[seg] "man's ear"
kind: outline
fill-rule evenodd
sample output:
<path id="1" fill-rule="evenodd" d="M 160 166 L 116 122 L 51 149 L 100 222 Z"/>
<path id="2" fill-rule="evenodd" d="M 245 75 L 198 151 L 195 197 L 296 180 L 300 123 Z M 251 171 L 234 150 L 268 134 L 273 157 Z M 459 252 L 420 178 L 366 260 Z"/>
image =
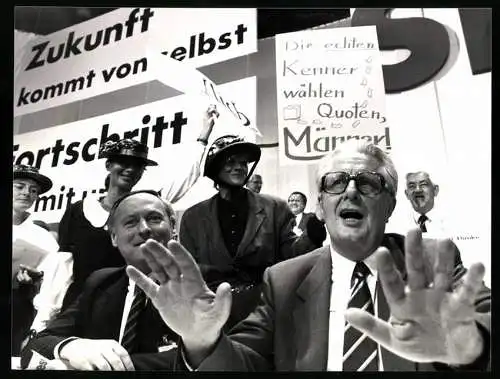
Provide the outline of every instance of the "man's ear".
<path id="1" fill-rule="evenodd" d="M 111 162 L 108 160 L 110 159 L 106 160 L 105 165 L 106 170 L 109 171 L 109 166 L 110 168 Z"/>
<path id="2" fill-rule="evenodd" d="M 393 196 L 391 196 L 391 204 L 388 209 L 386 216 L 385 222 L 387 223 L 395 208 L 396 204 L 396 198 Z M 406 191 L 405 192 L 406 194 Z"/>
<path id="3" fill-rule="evenodd" d="M 110 234 L 112 245 L 115 247 L 117 247 L 116 236 L 116 234 L 112 231 L 110 229 Z"/>
<path id="4" fill-rule="evenodd" d="M 434 190 L 435 196 L 437 196 L 439 192 L 439 185 L 434 185 Z"/>
<path id="5" fill-rule="evenodd" d="M 324 222 L 325 220 L 324 213 L 322 205 L 322 193 L 321 193 L 319 194 L 318 195 L 318 201 L 315 212 L 316 216 L 319 220 Z"/>
<path id="6" fill-rule="evenodd" d="M 408 200 L 410 200 L 410 196 L 406 188 L 404 192 Z"/>

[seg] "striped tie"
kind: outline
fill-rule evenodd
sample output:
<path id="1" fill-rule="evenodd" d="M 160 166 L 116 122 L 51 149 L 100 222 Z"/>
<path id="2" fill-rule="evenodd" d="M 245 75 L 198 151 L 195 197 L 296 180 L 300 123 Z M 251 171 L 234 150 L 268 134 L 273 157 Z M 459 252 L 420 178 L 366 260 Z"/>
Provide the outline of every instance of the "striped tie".
<path id="1" fill-rule="evenodd" d="M 346 322 L 344 332 L 344 340 L 343 371 L 378 371 L 377 344 L 371 339 Z M 354 307 L 362 309 L 374 315 L 374 307 L 366 279 L 371 273 L 367 266 L 362 262 L 357 262 L 353 274 L 351 281 L 351 296 L 348 304 L 348 308 Z"/>
<path id="2" fill-rule="evenodd" d="M 136 286 L 135 288 L 134 297 L 128 316 L 123 336 L 121 345 L 131 354 L 136 347 L 137 341 L 136 339 L 138 322 L 141 311 L 145 308 L 146 302 L 146 297 L 144 293 L 140 288 Z"/>

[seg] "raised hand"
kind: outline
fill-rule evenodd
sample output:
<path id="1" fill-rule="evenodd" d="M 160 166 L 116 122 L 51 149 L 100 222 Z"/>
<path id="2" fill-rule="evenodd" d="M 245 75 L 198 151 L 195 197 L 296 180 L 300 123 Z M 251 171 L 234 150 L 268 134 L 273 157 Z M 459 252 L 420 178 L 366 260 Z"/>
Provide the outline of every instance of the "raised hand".
<path id="1" fill-rule="evenodd" d="M 69 369 L 80 370 L 134 371 L 134 366 L 127 351 L 116 340 L 100 340 L 79 338 L 69 342 L 61 348 L 60 355 L 61 360 Z"/>
<path id="2" fill-rule="evenodd" d="M 475 361 L 486 347 L 475 322 L 476 313 L 474 303 L 478 292 L 482 286 L 485 267 L 481 264 L 473 264 L 462 279 L 461 283 L 451 292 L 455 247 L 449 240 L 443 240 L 433 244 L 435 251 L 426 251 L 430 245 L 423 243 L 420 229 L 409 231 L 405 243 L 406 268 L 408 276 L 406 286 L 396 268 L 388 249 L 381 248 L 376 252 L 379 278 L 392 315 L 388 323 L 362 310 L 352 308 L 347 310 L 346 317 L 348 322 L 390 351 L 406 359 L 417 362 L 440 362 L 450 365 L 465 365 Z M 434 262 L 429 262 L 431 256 L 435 257 Z"/>
<path id="3" fill-rule="evenodd" d="M 214 123 L 215 125 L 215 119 L 219 117 L 219 113 L 217 110 L 216 105 L 210 105 L 206 111 L 203 118 L 203 125 L 202 129 L 198 138 L 200 140 L 207 141 L 210 136 L 213 129 Z"/>
<path id="4" fill-rule="evenodd" d="M 176 241 L 170 241 L 166 247 L 156 241 L 149 239 L 141 247 L 144 256 L 152 272 L 152 276 L 157 279 L 159 285 L 131 265 L 127 267 L 127 273 L 145 293 L 151 300 L 166 324 L 182 338 L 192 364 L 196 365 L 203 359 L 219 337 L 223 326 L 229 317 L 231 306 L 231 289 L 229 284 L 223 283 L 219 286 L 215 294 L 208 288 L 195 261 L 189 252 Z"/>

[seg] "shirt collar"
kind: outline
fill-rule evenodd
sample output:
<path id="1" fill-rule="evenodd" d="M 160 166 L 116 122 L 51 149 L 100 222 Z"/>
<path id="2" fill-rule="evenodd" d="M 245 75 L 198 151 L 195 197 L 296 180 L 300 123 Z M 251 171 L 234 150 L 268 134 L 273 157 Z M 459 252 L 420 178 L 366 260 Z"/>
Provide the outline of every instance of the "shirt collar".
<path id="1" fill-rule="evenodd" d="M 335 271 L 338 276 L 339 273 L 343 273 L 345 274 L 349 273 L 349 277 L 351 276 L 356 264 L 356 262 L 348 259 L 340 254 L 330 244 L 330 250 L 332 261 L 332 278 Z M 373 253 L 363 261 L 367 266 L 370 270 L 375 277 L 377 273 L 377 267 L 375 255 Z"/>
<path id="2" fill-rule="evenodd" d="M 427 220 L 426 221 L 432 222 L 433 218 L 435 217 L 437 212 L 433 209 L 424 214 L 427 216 Z M 413 209 L 413 218 L 415 223 L 418 224 L 418 220 L 421 215 L 420 213 L 416 212 Z"/>
<path id="3" fill-rule="evenodd" d="M 130 293 L 134 293 L 136 284 L 135 283 L 129 276 L 128 292 Z"/>

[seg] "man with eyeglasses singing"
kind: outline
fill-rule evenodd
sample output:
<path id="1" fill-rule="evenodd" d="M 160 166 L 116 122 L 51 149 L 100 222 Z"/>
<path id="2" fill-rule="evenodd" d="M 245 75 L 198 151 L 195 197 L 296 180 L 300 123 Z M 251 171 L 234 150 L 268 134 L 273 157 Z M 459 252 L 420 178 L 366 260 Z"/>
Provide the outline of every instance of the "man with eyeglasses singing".
<path id="1" fill-rule="evenodd" d="M 457 249 L 450 240 L 423 240 L 420 229 L 410 230 L 406 236 L 385 233 L 385 225 L 395 207 L 398 178 L 393 162 L 380 148 L 365 142 L 349 140 L 319 162 L 317 179 L 319 208 L 318 217 L 324 220 L 330 236 L 330 246 L 320 248 L 312 252 L 277 264 L 266 270 L 260 303 L 254 311 L 227 334 L 221 328 L 229 314 L 231 295 L 229 286 L 223 282 L 213 293 L 207 288 L 194 261 L 182 246 L 172 240 L 164 250 L 146 241 L 145 252 L 152 269 L 158 277 L 169 278 L 158 285 L 131 267 L 126 271 L 148 295 L 166 323 L 182 337 L 181 357 L 186 368 L 200 370 L 363 371 L 489 370 L 490 366 L 491 291 L 483 285 L 484 266 L 478 262 L 467 270 L 456 262 Z"/>

